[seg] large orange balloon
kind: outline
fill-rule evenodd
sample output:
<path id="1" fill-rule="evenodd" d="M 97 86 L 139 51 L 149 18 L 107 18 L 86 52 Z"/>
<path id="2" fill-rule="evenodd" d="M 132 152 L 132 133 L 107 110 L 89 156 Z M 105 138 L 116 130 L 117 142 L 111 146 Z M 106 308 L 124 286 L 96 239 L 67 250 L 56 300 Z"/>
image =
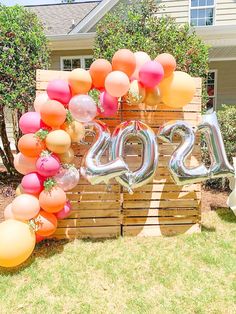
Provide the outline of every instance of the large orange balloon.
<path id="1" fill-rule="evenodd" d="M 14 267 L 19 265 L 25 261 L 29 257 L 33 251 L 35 246 L 35 240 L 36 242 L 35 234 L 30 226 L 23 222 L 11 219 L 5 221 L 0 224 L 0 266 L 5 267 Z"/>
<path id="2" fill-rule="evenodd" d="M 74 152 L 72 148 L 69 148 L 66 152 L 62 154 L 58 154 L 58 156 L 61 162 L 64 163 L 71 163 L 69 162 L 73 161 L 74 157 Z"/>
<path id="3" fill-rule="evenodd" d="M 168 106 L 168 107 L 177 108 L 181 108 L 188 104 L 190 102 L 191 102 L 194 96 L 196 89 L 195 83 L 193 78 L 191 76 L 184 72 L 178 71 L 176 71 L 169 77 L 165 79 L 160 83 L 159 87 L 160 89 L 162 102 Z"/>
<path id="4" fill-rule="evenodd" d="M 66 118 L 66 110 L 64 106 L 59 102 L 55 100 L 50 100 L 40 106 L 40 110 L 41 118 L 44 123 L 53 128 L 58 128 L 65 122 Z"/>
<path id="5" fill-rule="evenodd" d="M 40 206 L 38 198 L 32 195 L 28 194 L 21 194 L 14 199 L 12 203 L 12 212 L 15 218 L 15 219 L 23 221 L 28 220 L 33 218 L 38 214 L 40 210 Z"/>
<path id="6" fill-rule="evenodd" d="M 55 153 L 62 154 L 64 153 L 70 148 L 71 144 L 71 139 L 69 135 L 66 131 L 62 130 L 56 130 L 49 133 L 46 138 L 46 146 L 48 149 L 49 150 Z"/>
<path id="7" fill-rule="evenodd" d="M 112 73 L 112 67 L 109 61 L 108 61 L 104 59 L 98 59 L 91 64 L 89 72 L 92 78 L 93 86 L 96 88 L 101 89 L 99 88 L 104 88 L 105 84 L 105 80 L 107 76 L 111 71 Z"/>
<path id="8" fill-rule="evenodd" d="M 130 82 L 128 76 L 124 73 L 120 71 L 114 71 L 109 74 L 108 75 L 105 81 L 105 86 L 106 90 L 111 96 L 116 97 L 121 97 L 125 95 L 128 91 L 130 86 Z"/>
<path id="9" fill-rule="evenodd" d="M 70 84 L 73 94 L 86 94 L 91 89 L 92 85 L 92 79 L 90 73 L 84 69 L 78 68 L 79 69 L 74 69 L 69 75 L 68 80 Z"/>
<path id="10" fill-rule="evenodd" d="M 18 148 L 21 153 L 27 157 L 29 157 L 34 158 L 39 156 L 43 149 L 44 150 L 45 149 L 45 145 L 44 141 L 41 141 L 35 134 L 31 133 L 27 134 L 26 134 L 21 137 L 18 142 Z"/>
<path id="11" fill-rule="evenodd" d="M 129 78 L 134 73 L 136 66 L 136 61 L 135 56 L 133 52 L 127 49 L 119 49 L 114 55 L 112 59 L 112 67 L 113 71 L 120 71 L 124 72 Z"/>
<path id="12" fill-rule="evenodd" d="M 56 230 L 57 226 L 57 219 L 55 215 L 51 213 L 40 210 L 40 212 L 39 213 L 35 219 L 38 229 L 36 232 L 37 235 L 44 236 L 44 237 L 52 235 Z"/>
<path id="13" fill-rule="evenodd" d="M 55 187 L 48 191 L 44 190 L 40 193 L 39 197 L 39 201 L 41 208 L 45 210 L 46 212 L 53 213 L 60 211 L 64 206 L 66 202 L 66 195 L 64 191 L 60 188 L 59 187 Z"/>
<path id="14" fill-rule="evenodd" d="M 14 156 L 14 166 L 16 170 L 20 173 L 24 175 L 29 173 L 31 172 L 35 172 L 36 170 L 36 162 L 37 158 L 32 158 L 25 156 L 21 153 L 19 153 Z"/>
<path id="15" fill-rule="evenodd" d="M 176 67 L 176 61 L 174 57 L 170 54 L 166 53 L 162 53 L 156 57 L 155 61 L 158 61 L 162 66 L 164 70 L 164 77 L 168 77 L 175 71 Z"/>

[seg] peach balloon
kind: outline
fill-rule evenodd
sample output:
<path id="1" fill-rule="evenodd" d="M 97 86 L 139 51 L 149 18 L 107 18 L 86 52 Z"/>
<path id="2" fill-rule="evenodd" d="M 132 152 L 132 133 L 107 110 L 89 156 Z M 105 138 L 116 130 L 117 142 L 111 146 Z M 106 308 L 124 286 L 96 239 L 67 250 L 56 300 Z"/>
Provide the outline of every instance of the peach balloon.
<path id="1" fill-rule="evenodd" d="M 71 148 L 69 148 L 66 152 L 62 154 L 58 154 L 58 156 L 61 162 L 64 163 L 69 163 L 73 161 L 75 156 L 74 155 L 74 150 Z"/>
<path id="2" fill-rule="evenodd" d="M 34 104 L 34 108 L 36 112 L 40 112 L 40 111 L 42 104 L 43 104 L 49 100 L 48 96 L 46 92 L 44 92 L 39 94 L 38 94 L 35 99 Z"/>
<path id="3" fill-rule="evenodd" d="M 45 149 L 45 145 L 44 141 L 41 141 L 35 134 L 31 133 L 27 134 L 26 134 L 21 137 L 18 142 L 18 148 L 21 153 L 27 157 L 34 158 L 39 156 L 43 149 L 44 150 Z"/>
<path id="4" fill-rule="evenodd" d="M 111 71 L 112 73 L 112 66 L 109 61 L 108 61 L 104 59 L 98 59 L 91 64 L 89 72 L 91 76 L 93 84 L 94 87 L 99 89 L 104 88 L 105 84 L 105 80 L 107 76 Z"/>
<path id="5" fill-rule="evenodd" d="M 21 194 L 14 199 L 12 203 L 12 212 L 15 218 L 16 219 L 24 221 L 27 220 L 34 218 L 38 213 L 40 209 L 40 206 L 39 201 L 35 196 L 28 194 Z"/>
<path id="6" fill-rule="evenodd" d="M 134 73 L 132 74 L 132 78 L 138 80 L 139 80 L 139 73 L 140 69 L 143 65 L 149 61 L 151 61 L 151 60 L 150 56 L 146 53 L 141 51 L 137 52 L 134 53 L 134 54 L 136 62 L 136 67 Z"/>
<path id="7" fill-rule="evenodd" d="M 147 106 L 154 106 L 158 105 L 161 101 L 160 92 L 158 87 L 156 87 L 152 89 L 146 89 L 146 96 L 144 101 Z"/>
<path id="8" fill-rule="evenodd" d="M 106 90 L 111 96 L 116 97 L 121 97 L 125 95 L 128 91 L 130 86 L 130 82 L 128 76 L 124 73 L 120 71 L 114 71 L 109 74 L 108 75 L 105 81 L 105 86 Z"/>
<path id="9" fill-rule="evenodd" d="M 69 75 L 68 80 L 72 90 L 73 94 L 86 94 L 91 89 L 92 85 L 92 79 L 90 73 L 84 69 L 78 68 L 79 69 L 74 69 Z"/>
<path id="10" fill-rule="evenodd" d="M 167 78 L 162 81 L 159 87 L 160 89 L 162 102 L 168 106 L 168 107 L 175 108 L 181 108 L 191 102 L 194 96 L 196 89 L 195 83 L 193 78 L 191 76 L 184 72 L 179 71 L 175 71 L 171 76 Z"/>
<path id="11" fill-rule="evenodd" d="M 50 100 L 41 105 L 40 112 L 42 121 L 49 126 L 53 128 L 58 128 L 65 122 L 66 118 L 66 110 L 64 106 L 59 102 L 55 100 Z"/>
<path id="12" fill-rule="evenodd" d="M 68 133 L 63 130 L 56 130 L 49 133 L 46 138 L 46 145 L 47 149 L 53 152 L 58 154 L 62 154 L 64 153 L 70 148 L 71 144 L 71 139 Z"/>
<path id="13" fill-rule="evenodd" d="M 62 127 L 62 129 L 66 131 L 69 135 L 71 139 L 72 142 L 76 142 L 76 143 L 83 139 L 85 136 L 85 128 L 83 124 L 77 121 L 73 121 L 70 123 L 65 123 Z"/>
<path id="14" fill-rule="evenodd" d="M 36 162 L 37 158 L 33 158 L 29 157 L 26 156 L 21 153 L 19 153 L 14 156 L 14 166 L 16 170 L 20 173 L 24 175 L 30 173 L 30 172 L 34 172 L 36 169 Z"/>
<path id="15" fill-rule="evenodd" d="M 61 188 L 57 187 L 53 187 L 50 191 L 44 190 L 40 193 L 39 197 L 39 201 L 41 208 L 45 210 L 46 212 L 55 213 L 63 209 L 66 203 L 66 195 L 64 191 Z"/>
<path id="16" fill-rule="evenodd" d="M 14 219 L 15 218 L 12 212 L 12 203 L 10 203 L 4 210 L 4 219 L 6 220 L 10 219 Z"/>
<path id="17" fill-rule="evenodd" d="M 115 71 L 120 71 L 124 72 L 129 78 L 134 73 L 136 66 L 136 60 L 133 52 L 128 49 L 119 49 L 114 55 L 112 59 L 112 70 Z"/>
<path id="18" fill-rule="evenodd" d="M 162 53 L 156 57 L 155 61 L 158 61 L 162 66 L 164 70 L 164 76 L 165 78 L 170 76 L 176 69 L 176 61 L 174 57 L 170 54 L 166 53 Z"/>
<path id="19" fill-rule="evenodd" d="M 57 228 L 57 219 L 55 215 L 51 213 L 40 210 L 39 214 L 36 216 L 35 221 L 38 227 L 38 230 L 36 231 L 36 235 L 39 235 L 45 237 L 52 235 L 56 230 Z"/>

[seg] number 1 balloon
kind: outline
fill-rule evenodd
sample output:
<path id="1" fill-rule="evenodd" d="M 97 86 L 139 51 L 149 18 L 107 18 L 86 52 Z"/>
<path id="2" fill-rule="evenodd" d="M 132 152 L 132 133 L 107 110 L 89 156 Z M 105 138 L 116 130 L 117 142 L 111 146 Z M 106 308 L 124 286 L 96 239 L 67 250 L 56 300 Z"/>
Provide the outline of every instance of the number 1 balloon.
<path id="1" fill-rule="evenodd" d="M 105 164 L 101 164 L 100 160 L 103 154 L 108 146 L 110 142 L 110 132 L 108 128 L 105 124 L 97 120 L 89 124 L 94 126 L 97 130 L 97 136 L 95 142 L 88 152 L 83 161 L 83 165 L 81 168 L 81 174 L 92 184 L 98 184 L 102 182 L 108 183 L 110 179 L 114 178 L 123 174 L 128 171 L 128 167 L 124 161 L 122 157 L 118 156 L 117 158 L 113 158 L 113 160 Z"/>
<path id="2" fill-rule="evenodd" d="M 147 125 L 139 121 L 130 121 L 128 122 L 124 122 L 117 126 L 113 133 L 112 137 L 111 154 L 112 159 L 122 158 L 126 141 L 130 138 L 135 136 L 140 139 L 143 145 L 142 156 L 142 162 L 141 166 L 135 172 L 127 171 L 116 179 L 120 184 L 128 189 L 131 194 L 133 189 L 142 186 L 149 182 L 152 179 L 157 167 L 158 161 L 158 145 L 156 141 L 156 136 L 152 129 Z"/>

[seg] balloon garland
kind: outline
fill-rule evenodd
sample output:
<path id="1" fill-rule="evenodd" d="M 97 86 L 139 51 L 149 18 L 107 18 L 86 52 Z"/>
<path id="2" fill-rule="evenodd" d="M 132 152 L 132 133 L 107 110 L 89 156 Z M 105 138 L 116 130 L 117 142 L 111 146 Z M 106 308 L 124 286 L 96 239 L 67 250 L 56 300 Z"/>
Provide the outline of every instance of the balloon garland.
<path id="1" fill-rule="evenodd" d="M 122 100 L 131 106 L 144 103 L 148 106 L 152 107 L 162 103 L 171 108 L 181 108 L 186 105 L 192 100 L 195 93 L 195 86 L 193 78 L 185 72 L 176 71 L 176 62 L 173 56 L 167 53 L 159 55 L 155 60 L 151 60 L 150 56 L 144 52 L 132 52 L 127 49 L 121 49 L 115 53 L 111 63 L 103 59 L 95 60 L 88 71 L 81 69 L 76 69 L 70 72 L 67 80 L 53 80 L 48 84 L 46 93 L 38 94 L 34 102 L 34 112 L 27 112 L 20 118 L 19 125 L 23 134 L 18 143 L 19 153 L 15 155 L 14 164 L 16 170 L 24 176 L 16 191 L 16 198 L 6 208 L 4 212 L 5 221 L 0 224 L 0 266 L 7 267 L 14 267 L 25 261 L 31 254 L 36 243 L 52 235 L 57 227 L 58 219 L 63 219 L 69 216 L 71 212 L 71 205 L 64 192 L 71 190 L 78 184 L 80 177 L 79 171 L 71 163 L 74 158 L 74 153 L 70 143 L 79 143 L 85 139 L 85 125 L 92 125 L 97 132 L 97 139 L 86 155 L 80 172 L 90 183 L 94 184 L 114 178 L 131 192 L 133 188 L 146 184 L 152 178 L 158 163 L 158 147 L 153 130 L 142 122 L 136 121 L 126 122 L 116 128 L 112 136 L 106 125 L 98 120 L 94 120 L 97 116 L 108 117 L 116 114 Z M 129 138 L 133 131 L 142 140 L 144 147 L 143 164 L 140 169 L 132 173 L 122 158 L 124 140 Z M 111 146 L 111 160 L 106 164 L 101 164 L 100 159 L 105 149 Z M 164 139 L 168 130 L 166 127 L 161 134 Z M 231 169 L 225 169 L 225 173 L 229 173 Z M 184 168 L 187 177 L 189 171 Z"/>

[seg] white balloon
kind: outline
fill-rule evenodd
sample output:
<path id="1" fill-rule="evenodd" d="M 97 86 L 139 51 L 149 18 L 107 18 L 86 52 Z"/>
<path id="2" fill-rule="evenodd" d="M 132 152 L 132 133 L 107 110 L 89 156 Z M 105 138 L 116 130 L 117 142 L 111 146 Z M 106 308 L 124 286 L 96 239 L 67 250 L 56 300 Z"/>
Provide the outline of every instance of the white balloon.
<path id="1" fill-rule="evenodd" d="M 64 191 L 68 191 L 72 189 L 78 184 L 80 177 L 79 171 L 73 166 L 68 167 L 70 168 L 65 168 L 61 167 L 58 173 L 53 177 L 59 187 L 63 189 Z"/>

